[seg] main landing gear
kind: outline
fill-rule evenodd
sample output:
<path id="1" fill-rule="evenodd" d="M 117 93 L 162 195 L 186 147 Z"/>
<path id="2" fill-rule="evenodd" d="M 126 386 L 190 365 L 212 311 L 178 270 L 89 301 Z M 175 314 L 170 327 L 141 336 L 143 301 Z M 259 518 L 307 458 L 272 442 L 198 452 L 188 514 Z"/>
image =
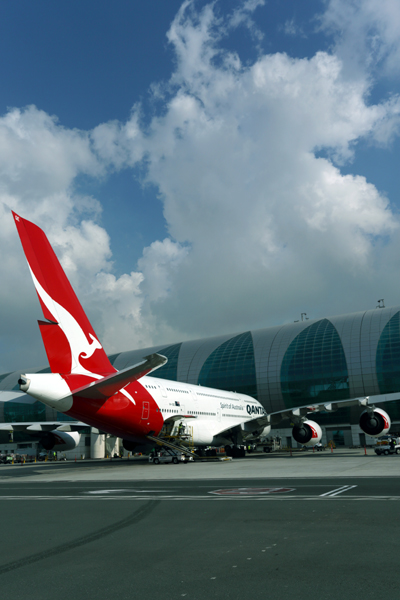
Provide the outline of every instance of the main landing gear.
<path id="1" fill-rule="evenodd" d="M 229 457 L 236 458 L 241 458 L 245 457 L 245 448 L 242 446 L 232 446 L 226 445 L 225 448 L 226 455 Z"/>

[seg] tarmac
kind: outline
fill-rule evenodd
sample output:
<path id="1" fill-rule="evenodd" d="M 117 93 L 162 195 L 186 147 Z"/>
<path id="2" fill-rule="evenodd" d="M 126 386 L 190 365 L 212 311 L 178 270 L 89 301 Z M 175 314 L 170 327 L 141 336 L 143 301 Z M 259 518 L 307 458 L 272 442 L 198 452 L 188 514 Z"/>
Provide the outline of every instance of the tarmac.
<path id="1" fill-rule="evenodd" d="M 178 465 L 152 465 L 141 457 L 129 460 L 84 461 L 0 466 L 1 539 L 0 578 L 2 597 L 17 600 L 48 600 L 55 594 L 75 598 L 162 600 L 188 599 L 193 600 L 264 600 L 269 597 L 281 600 L 307 600 L 311 597 L 321 600 L 375 600 L 383 594 L 398 594 L 398 556 L 400 529 L 400 456 L 377 457 L 372 450 L 340 449 L 332 452 L 256 455 L 229 461 L 200 462 Z"/>
<path id="2" fill-rule="evenodd" d="M 303 477 L 309 478 L 332 477 L 397 477 L 400 473 L 400 455 L 378 456 L 370 449 L 346 449 L 318 452 L 307 451 L 294 453 L 282 452 L 267 454 L 251 454 L 244 458 L 229 460 L 208 460 L 184 464 L 149 464 L 146 456 L 128 459 L 80 460 L 55 463 L 51 462 L 19 465 L 0 465 L 0 481 L 6 477 L 18 477 L 19 481 L 65 481 L 108 481 L 135 480 L 139 481 L 160 480 L 181 480 L 216 479 L 278 478 L 283 477 L 287 479 Z"/>

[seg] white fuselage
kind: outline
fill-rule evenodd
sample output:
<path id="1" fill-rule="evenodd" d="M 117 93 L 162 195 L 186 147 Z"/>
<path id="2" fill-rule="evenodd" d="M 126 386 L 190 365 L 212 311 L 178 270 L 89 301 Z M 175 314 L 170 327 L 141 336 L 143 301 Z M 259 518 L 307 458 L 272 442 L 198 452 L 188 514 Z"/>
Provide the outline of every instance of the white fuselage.
<path id="1" fill-rule="evenodd" d="M 263 417 L 266 413 L 261 404 L 252 397 L 242 394 L 195 385 L 146 376 L 141 378 L 140 382 L 152 396 L 158 406 L 164 420 L 184 421 L 187 432 L 194 445 L 219 445 L 229 442 L 229 437 L 224 436 L 223 432 L 251 421 L 258 417 Z"/>

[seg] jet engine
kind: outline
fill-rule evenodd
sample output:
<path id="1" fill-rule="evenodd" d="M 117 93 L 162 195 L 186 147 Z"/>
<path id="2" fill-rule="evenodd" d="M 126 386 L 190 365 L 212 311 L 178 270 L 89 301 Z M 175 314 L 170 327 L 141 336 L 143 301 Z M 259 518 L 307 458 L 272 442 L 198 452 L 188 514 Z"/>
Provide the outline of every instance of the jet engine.
<path id="1" fill-rule="evenodd" d="M 383 410 L 379 408 L 374 408 L 373 411 L 369 412 L 366 410 L 360 415 L 359 425 L 363 432 L 372 437 L 378 437 L 384 435 L 388 433 L 391 426 L 391 421 L 389 415 Z"/>
<path id="2" fill-rule="evenodd" d="M 41 437 L 40 442 L 45 450 L 66 451 L 75 449 L 80 441 L 80 434 L 77 432 L 66 432 L 54 430 L 55 431 L 48 432 L 43 436 Z"/>
<path id="3" fill-rule="evenodd" d="M 322 431 L 320 425 L 313 421 L 307 420 L 300 424 L 294 426 L 292 431 L 292 435 L 295 441 L 303 445 L 308 446 L 313 446 L 319 442 L 320 442 L 322 435 Z"/>

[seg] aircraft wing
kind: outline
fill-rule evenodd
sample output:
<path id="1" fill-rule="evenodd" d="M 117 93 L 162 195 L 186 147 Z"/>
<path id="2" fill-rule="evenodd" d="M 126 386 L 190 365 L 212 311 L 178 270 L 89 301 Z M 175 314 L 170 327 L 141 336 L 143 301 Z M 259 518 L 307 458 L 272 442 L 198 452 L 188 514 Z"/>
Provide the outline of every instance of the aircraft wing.
<path id="1" fill-rule="evenodd" d="M 237 432 L 241 430 L 245 437 L 250 434 L 253 434 L 269 425 L 278 425 L 282 420 L 289 419 L 294 424 L 299 424 L 314 414 L 321 412 L 329 413 L 334 412 L 341 408 L 356 406 L 363 408 L 370 407 L 372 410 L 374 406 L 369 400 L 368 396 L 363 398 L 357 398 L 340 401 L 314 404 L 293 408 L 289 408 L 259 416 L 236 425 L 229 427 L 217 432 L 216 435 L 223 435 L 232 432 Z"/>
<path id="2" fill-rule="evenodd" d="M 235 425 L 232 425 L 221 430 L 214 432 L 215 437 L 221 435 L 221 436 L 226 435 L 230 433 L 237 433 L 240 431 L 245 437 L 250 435 L 254 435 L 257 431 L 261 433 L 264 428 L 270 424 L 269 415 L 262 415 Z"/>
<path id="3" fill-rule="evenodd" d="M 73 391 L 73 395 L 84 398 L 101 400 L 106 399 L 125 387 L 129 384 L 137 380 L 164 365 L 169 360 L 164 356 L 156 353 L 144 357 L 143 361 L 133 366 L 112 374 Z"/>
<path id="4" fill-rule="evenodd" d="M 278 411 L 266 414 L 227 428 L 217 432 L 216 435 L 221 435 L 241 430 L 245 437 L 248 434 L 254 434 L 257 430 L 261 430 L 268 425 L 276 426 L 282 421 L 286 419 L 290 420 L 291 424 L 299 425 L 307 419 L 311 419 L 313 414 L 322 413 L 332 413 L 342 408 L 356 406 L 373 411 L 375 404 L 391 401 L 386 396 L 382 396 L 377 403 L 377 398 L 372 399 L 369 397 L 361 397 L 340 401 L 310 404 L 294 408 L 288 408 Z M 393 401 L 399 399 L 395 398 Z"/>
<path id="5" fill-rule="evenodd" d="M 294 423 L 298 423 L 304 420 L 306 416 L 321 412 L 330 413 L 337 411 L 339 409 L 354 406 L 365 407 L 363 408 L 369 407 L 373 408 L 373 403 L 369 402 L 369 397 L 364 397 L 362 398 L 355 398 L 341 401 L 321 403 L 306 405 L 300 407 L 284 409 L 280 411 L 270 413 L 267 415 L 268 421 L 272 425 L 276 425 L 285 419 L 289 419 Z"/>

